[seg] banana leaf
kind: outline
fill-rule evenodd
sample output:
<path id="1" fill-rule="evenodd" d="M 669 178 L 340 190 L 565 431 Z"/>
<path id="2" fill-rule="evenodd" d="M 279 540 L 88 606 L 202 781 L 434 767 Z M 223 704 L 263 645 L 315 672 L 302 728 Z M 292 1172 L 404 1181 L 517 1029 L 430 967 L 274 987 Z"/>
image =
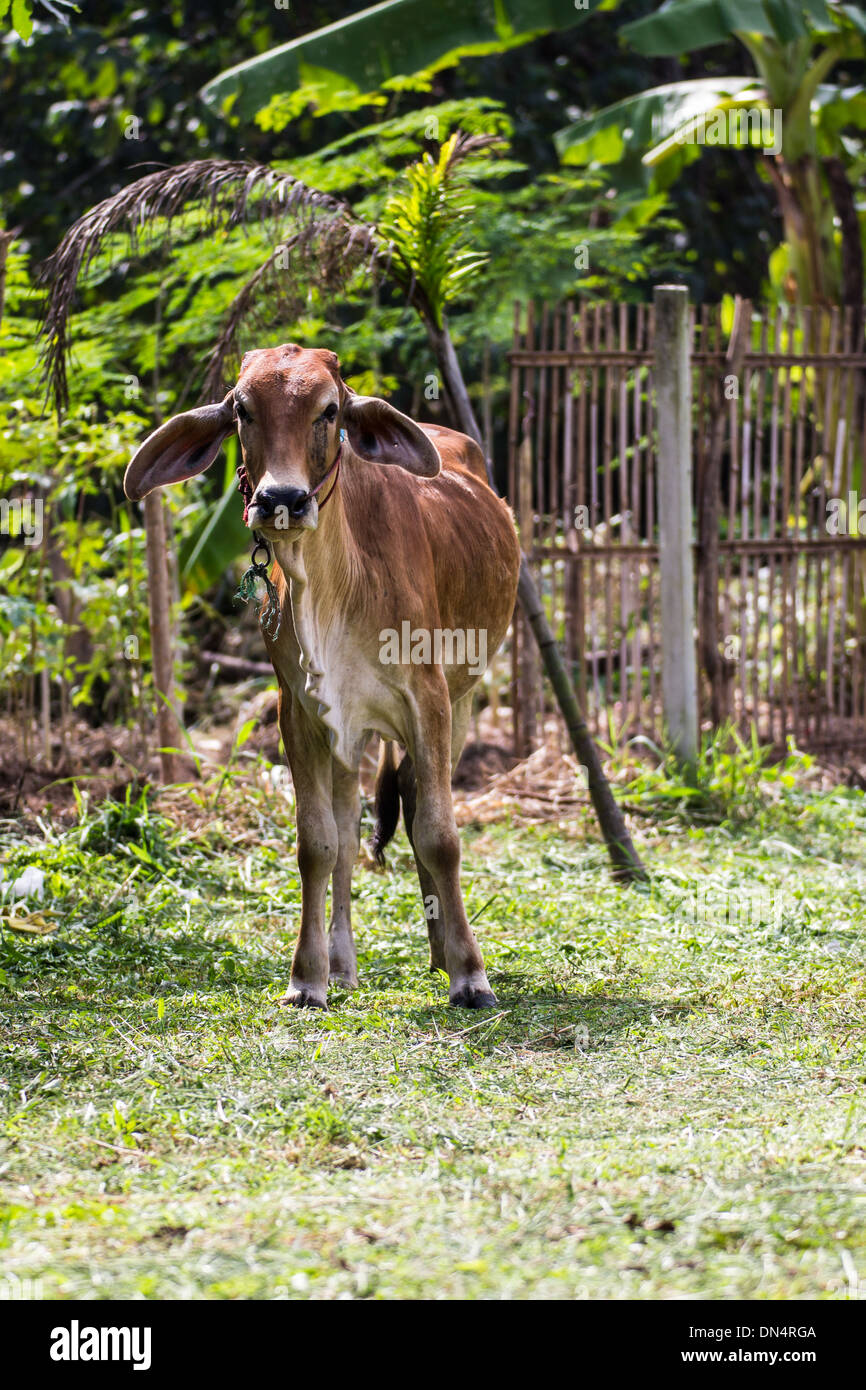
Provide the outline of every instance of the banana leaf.
<path id="1" fill-rule="evenodd" d="M 703 113 L 708 113 L 751 89 L 751 102 L 757 105 L 762 95 L 754 76 L 723 76 L 686 80 L 650 89 L 616 103 L 557 132 L 553 140 L 561 160 L 566 164 L 617 163 L 631 153 L 642 157 L 655 145 L 669 138 Z"/>
<path id="2" fill-rule="evenodd" d="M 291 119 L 312 104 L 320 114 L 361 105 L 386 84 L 408 85 L 396 79 L 419 73 L 430 74 L 468 57 L 501 52 L 549 31 L 570 28 L 582 22 L 596 9 L 614 9 L 619 0 L 587 0 L 583 9 L 572 0 L 448 0 L 389 0 L 245 61 L 218 75 L 202 89 L 203 100 L 224 114 L 248 121 L 276 98 L 288 97 L 287 118 Z"/>
<path id="3" fill-rule="evenodd" d="M 667 0 L 655 13 L 623 26 L 622 35 L 631 46 L 647 56 L 678 55 L 727 41 L 739 32 L 762 35 L 784 44 L 804 37 L 811 32 L 825 32 L 835 28 L 830 10 L 824 0 Z"/>

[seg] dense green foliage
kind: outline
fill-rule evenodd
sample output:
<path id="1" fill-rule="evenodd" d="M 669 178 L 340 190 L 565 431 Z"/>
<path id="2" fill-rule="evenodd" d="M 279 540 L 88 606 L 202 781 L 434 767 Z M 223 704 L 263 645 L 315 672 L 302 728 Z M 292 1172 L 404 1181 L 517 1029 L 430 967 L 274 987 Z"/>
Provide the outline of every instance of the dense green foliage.
<path id="1" fill-rule="evenodd" d="M 127 710 L 146 684 L 147 642 L 139 586 L 143 536 L 119 489 L 122 461 L 151 423 L 198 399 L 210 352 L 233 302 L 273 249 L 274 229 L 264 224 L 213 227 L 201 206 L 177 220 L 169 248 L 143 234 L 134 245 L 119 237 L 97 256 L 81 285 L 73 331 L 71 412 L 61 431 L 45 419 L 34 336 L 39 308 L 36 268 L 77 215 L 150 170 L 208 156 L 266 161 L 344 202 L 399 241 L 408 225 L 404 213 L 456 130 L 498 136 L 500 143 L 468 166 L 459 227 L 425 248 L 471 390 L 479 394 L 484 361 L 500 470 L 505 434 L 506 366 L 514 299 L 608 298 L 642 301 L 659 278 L 684 278 L 698 300 L 743 291 L 758 298 L 781 227 L 773 192 L 751 152 L 705 149 L 662 182 L 633 177 L 640 154 L 621 131 L 629 155 L 616 163 L 561 164 L 576 151 L 561 131 L 660 82 L 720 80 L 743 58 L 738 39 L 719 34 L 687 56 L 648 55 L 621 37 L 655 8 L 644 0 L 607 3 L 578 14 L 560 0 L 533 8 L 518 0 L 461 14 L 452 35 L 452 6 L 420 19 L 406 50 L 399 29 L 416 1 L 388 9 L 388 25 L 375 52 L 356 38 L 373 23 L 359 2 L 338 6 L 300 1 L 288 9 L 182 0 L 152 8 L 92 2 L 63 17 L 47 5 L 19 5 L 4 36 L 0 86 L 0 224 L 13 232 L 0 339 L 0 495 L 18 495 L 38 478 L 52 536 L 42 567 L 25 565 L 9 546 L 0 559 L 14 601 L 0 623 L 5 681 L 17 681 L 29 642 L 37 641 L 33 670 L 62 675 L 72 700 L 88 701 L 130 634 L 145 659 L 139 675 L 121 666 Z M 334 347 L 356 389 L 390 394 L 403 409 L 443 418 L 445 404 L 429 386 L 437 371 L 423 328 L 400 289 L 358 273 L 336 293 L 327 273 L 295 265 L 282 284 L 273 276 L 238 338 L 240 347 L 291 337 Z M 208 596 L 240 539 L 229 470 L 218 469 L 171 496 L 183 599 L 193 607 Z M 67 628 L 95 614 L 92 643 L 54 640 L 45 565 L 75 598 L 60 615 Z M 847 115 L 828 101 L 821 109 L 840 150 L 851 140 Z M 62 528 L 74 515 L 98 552 L 74 554 L 78 532 Z M 35 27 L 25 43 L 19 19 L 31 9 Z M 348 88 L 318 61 L 323 55 L 345 74 Z M 526 42 L 530 15 L 537 27 L 556 29 Z M 397 53 L 420 72 L 394 72 Z M 840 83 L 857 77 L 851 67 L 835 74 Z"/>
<path id="2" fill-rule="evenodd" d="M 866 87 L 863 83 L 866 48 L 866 17 L 852 6 L 829 5 L 823 0 L 778 5 L 766 0 L 739 0 L 734 4 L 709 4 L 704 0 L 668 0 L 657 12 L 623 27 L 623 39 L 648 56 L 673 56 L 735 40 L 742 47 L 735 73 L 669 83 L 638 94 L 581 119 L 557 134 L 557 146 L 567 162 L 636 165 L 646 182 L 665 188 L 702 154 L 706 145 L 765 156 L 761 167 L 774 183 L 784 224 L 785 248 L 770 261 L 774 297 L 786 296 L 802 304 L 845 302 L 857 311 L 863 308 L 863 249 L 866 244 L 866 219 L 858 218 L 855 192 L 866 169 Z"/>

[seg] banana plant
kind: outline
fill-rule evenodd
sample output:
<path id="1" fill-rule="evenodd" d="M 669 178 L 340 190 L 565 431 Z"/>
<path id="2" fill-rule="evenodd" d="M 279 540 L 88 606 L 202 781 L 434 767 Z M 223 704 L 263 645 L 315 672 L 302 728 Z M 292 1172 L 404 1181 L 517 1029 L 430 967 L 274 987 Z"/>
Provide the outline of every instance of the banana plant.
<path id="1" fill-rule="evenodd" d="M 656 13 L 622 27 L 622 37 L 645 56 L 681 55 L 736 38 L 752 62 L 754 72 L 672 83 L 637 94 L 560 130 L 555 141 L 564 163 L 617 163 L 639 152 L 646 175 L 665 187 L 700 151 L 702 142 L 728 148 L 756 148 L 773 183 L 783 220 L 788 261 L 784 278 L 802 304 L 847 303 L 862 309 L 862 248 L 853 190 L 844 163 L 858 160 L 857 145 L 843 138 L 845 126 L 862 129 L 866 122 L 866 87 L 833 85 L 826 80 L 840 61 L 861 58 L 866 50 L 866 16 L 858 6 L 815 0 L 668 0 Z M 745 120 L 742 114 L 766 113 L 770 120 Z M 839 219 L 842 237 L 835 236 L 834 217 Z"/>
<path id="2" fill-rule="evenodd" d="M 623 27 L 621 35 L 645 56 L 678 55 L 736 39 L 755 68 L 751 74 L 668 84 L 624 100 L 561 131 L 555 140 L 563 162 L 616 164 L 639 158 L 646 180 L 666 187 L 689 161 L 700 156 L 701 142 L 734 149 L 755 148 L 775 188 L 786 240 L 771 262 L 771 275 L 787 298 L 804 305 L 844 304 L 853 310 L 855 341 L 859 342 L 863 324 L 863 231 L 853 189 L 866 170 L 862 140 L 852 133 L 866 129 L 866 88 L 827 81 L 841 60 L 861 59 L 866 49 L 866 16 L 860 6 L 816 0 L 668 0 L 655 13 Z M 851 376 L 840 399 L 826 397 L 807 373 L 805 383 L 823 443 L 811 463 L 812 477 L 825 475 L 839 417 L 856 418 L 861 408 L 859 378 Z M 866 572 L 859 556 L 848 573 L 846 607 L 861 649 L 866 649 Z M 854 485 L 863 488 L 863 460 L 857 462 Z M 761 120 L 745 122 L 741 113 L 755 111 Z"/>
<path id="3" fill-rule="evenodd" d="M 568 29 L 584 21 L 595 9 L 614 9 L 619 0 L 475 0 L 469 5 L 465 0 L 388 0 L 242 62 L 211 80 L 202 90 L 203 99 L 223 116 L 242 121 L 255 119 L 266 128 L 279 129 L 311 107 L 317 115 L 387 102 L 386 92 L 406 89 L 428 90 L 433 74 L 468 57 L 504 52 L 550 31 Z"/>

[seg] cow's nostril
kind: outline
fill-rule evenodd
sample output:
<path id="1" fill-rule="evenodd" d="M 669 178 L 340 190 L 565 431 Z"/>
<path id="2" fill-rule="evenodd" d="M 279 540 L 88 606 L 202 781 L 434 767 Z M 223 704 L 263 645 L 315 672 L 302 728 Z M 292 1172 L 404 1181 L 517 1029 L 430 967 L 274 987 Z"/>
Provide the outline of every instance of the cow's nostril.
<path id="1" fill-rule="evenodd" d="M 262 517 L 270 516 L 273 513 L 275 505 L 272 491 L 267 489 L 259 489 L 254 494 L 252 500 L 252 506 L 259 512 Z"/>
<path id="2" fill-rule="evenodd" d="M 284 504 L 292 517 L 300 517 L 307 510 L 310 499 L 309 494 L 306 490 L 300 489 L 291 489 L 286 492 Z"/>

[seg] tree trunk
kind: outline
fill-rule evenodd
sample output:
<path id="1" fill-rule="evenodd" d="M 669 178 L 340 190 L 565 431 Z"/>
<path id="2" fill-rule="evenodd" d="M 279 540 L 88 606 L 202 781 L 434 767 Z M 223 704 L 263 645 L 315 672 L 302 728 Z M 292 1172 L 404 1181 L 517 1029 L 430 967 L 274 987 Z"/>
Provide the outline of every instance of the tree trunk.
<path id="1" fill-rule="evenodd" d="M 171 703 L 173 680 L 173 659 L 171 625 L 171 610 L 165 526 L 161 491 L 157 490 L 145 497 L 146 554 L 148 577 L 148 592 L 152 661 L 157 702 L 157 727 L 160 750 L 161 777 L 164 784 L 176 781 L 175 755 L 168 750 L 175 746 L 177 739 L 177 724 Z"/>
<path id="2" fill-rule="evenodd" d="M 647 881 L 648 874 L 634 847 L 621 810 L 614 798 L 593 739 L 580 711 L 572 685 L 548 621 L 526 557 L 521 554 L 518 600 L 530 625 L 577 757 L 586 771 L 589 792 L 613 866 L 614 877 L 623 882 Z M 416 304 L 424 323 L 461 429 L 483 447 L 483 441 L 447 325 L 444 321 L 441 329 L 433 323 L 423 307 Z M 491 461 L 486 458 L 490 487 L 496 492 Z"/>
<path id="3" fill-rule="evenodd" d="M 842 303 L 852 308 L 854 319 L 854 342 L 858 345 L 863 319 L 864 289 L 863 251 L 861 241 L 859 220 L 854 193 L 846 174 L 842 161 L 837 157 L 825 157 L 823 164 L 835 212 L 840 224 L 842 245 Z"/>
<path id="4" fill-rule="evenodd" d="M 514 636 L 519 651 L 517 716 L 515 720 L 516 752 L 522 758 L 529 756 L 535 748 L 538 727 L 540 682 L 537 654 L 533 641 L 533 634 L 525 613 L 521 612 L 515 625 Z M 519 447 L 519 495 L 512 499 L 516 516 L 520 541 L 525 553 L 532 553 L 534 533 L 532 444 L 531 422 L 535 415 L 531 404 L 524 419 L 522 437 Z"/>
<path id="5" fill-rule="evenodd" d="M 172 599 L 172 583 L 176 572 L 170 560 L 170 526 L 161 489 L 157 489 L 145 498 L 146 556 L 148 575 L 149 619 L 153 671 L 157 703 L 157 724 L 162 782 L 169 783 L 176 780 L 176 762 L 174 754 L 165 750 L 175 746 L 181 718 L 174 700 L 176 635 L 173 622 Z M 154 358 L 152 387 L 155 419 L 158 425 L 162 423 L 160 403 L 160 344 L 162 328 L 163 285 L 156 301 Z"/>

